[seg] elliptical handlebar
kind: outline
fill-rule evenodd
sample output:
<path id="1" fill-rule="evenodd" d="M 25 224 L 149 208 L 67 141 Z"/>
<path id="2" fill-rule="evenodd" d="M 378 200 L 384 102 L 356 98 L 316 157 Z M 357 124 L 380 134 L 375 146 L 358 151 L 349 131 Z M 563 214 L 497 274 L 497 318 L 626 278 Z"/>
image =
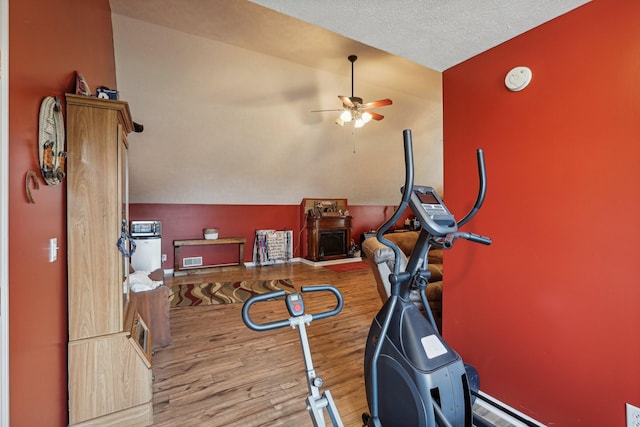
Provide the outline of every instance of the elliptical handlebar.
<path id="1" fill-rule="evenodd" d="M 480 147 L 476 152 L 477 158 L 479 178 L 479 192 L 473 207 L 470 211 L 464 218 L 457 222 L 457 226 L 460 227 L 473 218 L 478 211 L 481 207 L 484 201 L 486 193 L 486 169 L 483 150 Z M 489 242 L 484 244 L 490 244 Z"/>
<path id="2" fill-rule="evenodd" d="M 255 295 L 249 298 L 244 304 L 242 310 L 242 319 L 246 326 L 255 331 L 266 331 L 285 327 L 291 325 L 291 318 L 271 322 L 259 323 L 253 321 L 249 313 L 250 308 L 256 303 L 278 298 L 287 295 L 285 291 L 281 290 L 263 294 Z M 331 285 L 317 285 L 315 286 L 304 286 L 300 289 L 302 293 L 327 291 L 332 293 L 336 299 L 336 305 L 333 309 L 313 314 L 304 313 L 299 316 L 292 316 L 294 317 L 307 316 L 309 322 L 326 318 L 336 315 L 343 309 L 343 298 L 338 289 Z"/>
<path id="3" fill-rule="evenodd" d="M 490 245 L 492 242 L 491 238 L 484 236 L 468 232 L 456 232 L 448 235 L 441 241 L 435 241 L 445 249 L 450 249 L 455 241 L 460 238 L 476 243 L 478 243 L 486 245 Z"/>
<path id="4" fill-rule="evenodd" d="M 490 245 L 492 242 L 491 238 L 484 236 L 472 233 L 466 232 L 459 232 L 461 233 L 457 233 L 459 237 L 475 243 L 478 243 L 486 245 Z"/>
<path id="5" fill-rule="evenodd" d="M 399 268 L 400 250 L 397 245 L 384 237 L 384 234 L 390 229 L 392 225 L 396 223 L 408 205 L 411 195 L 414 179 L 414 167 L 413 158 L 412 137 L 410 128 L 403 131 L 403 139 L 405 163 L 405 183 L 402 189 L 402 196 L 401 203 L 395 211 L 391 218 L 384 223 L 377 231 L 376 236 L 379 241 L 392 249 L 394 253 L 396 261 L 394 264 L 394 277 L 399 276 Z"/>
<path id="6" fill-rule="evenodd" d="M 394 243 L 383 236 L 398 220 L 408 205 L 414 190 L 414 169 L 411 129 L 404 129 L 403 134 L 405 165 L 405 182 L 402 188 L 402 198 L 400 204 L 393 214 L 377 231 L 376 236 L 379 241 L 393 250 L 395 257 L 394 269 L 392 277 L 392 281 L 402 280 L 405 275 L 399 271 L 399 260 L 401 256 L 399 247 Z M 491 238 L 472 233 L 456 231 L 457 229 L 473 218 L 482 206 L 485 199 L 487 186 L 486 173 L 486 168 L 483 149 L 479 148 L 476 152 L 479 178 L 479 190 L 474 205 L 464 218 L 459 221 L 455 221 L 449 226 L 441 227 L 433 223 L 434 230 L 443 234 L 436 234 L 444 237 L 438 242 L 444 249 L 450 249 L 455 241 L 460 238 L 476 243 L 488 245 L 492 243 Z M 449 228 L 449 232 L 445 231 Z"/>

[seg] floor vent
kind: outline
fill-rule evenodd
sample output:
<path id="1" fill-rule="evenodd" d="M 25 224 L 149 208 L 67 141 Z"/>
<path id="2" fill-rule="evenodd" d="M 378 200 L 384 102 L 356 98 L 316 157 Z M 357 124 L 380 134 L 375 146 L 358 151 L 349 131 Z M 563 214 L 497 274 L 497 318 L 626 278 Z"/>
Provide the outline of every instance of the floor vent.
<path id="1" fill-rule="evenodd" d="M 203 258 L 201 257 L 187 257 L 183 258 L 183 267 L 191 267 L 202 266 L 203 264 Z"/>

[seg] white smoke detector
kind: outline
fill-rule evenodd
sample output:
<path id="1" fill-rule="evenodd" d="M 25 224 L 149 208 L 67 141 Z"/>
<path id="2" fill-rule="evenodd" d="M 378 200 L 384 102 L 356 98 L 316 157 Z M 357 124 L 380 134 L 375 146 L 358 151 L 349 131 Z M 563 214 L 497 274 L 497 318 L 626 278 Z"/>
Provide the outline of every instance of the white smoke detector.
<path id="1" fill-rule="evenodd" d="M 526 87 L 530 82 L 532 78 L 532 71 L 527 67 L 523 66 L 519 66 L 514 68 L 508 72 L 505 78 L 505 86 L 511 91 L 520 91 Z"/>

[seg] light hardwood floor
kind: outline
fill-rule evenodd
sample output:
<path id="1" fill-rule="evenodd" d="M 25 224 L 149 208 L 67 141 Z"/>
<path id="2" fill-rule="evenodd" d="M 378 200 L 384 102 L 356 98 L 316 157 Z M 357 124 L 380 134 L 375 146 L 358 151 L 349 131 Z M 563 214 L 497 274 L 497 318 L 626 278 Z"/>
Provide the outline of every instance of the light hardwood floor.
<path id="1" fill-rule="evenodd" d="M 313 427 L 305 402 L 308 393 L 298 333 L 289 327 L 267 332 L 256 332 L 247 328 L 241 320 L 242 304 L 171 308 L 172 345 L 156 350 L 153 358 L 154 388 L 154 426 L 162 427 L 275 426 Z M 313 322 L 307 329 L 316 374 L 323 378 L 325 387 L 330 390 L 345 426 L 362 426 L 361 414 L 368 411 L 364 387 L 363 357 L 366 338 L 372 320 L 382 305 L 375 288 L 375 279 L 369 269 L 340 273 L 321 267 L 314 267 L 300 263 L 279 266 L 251 267 L 241 270 L 168 278 L 166 284 L 194 282 L 216 282 L 258 279 L 291 279 L 296 287 L 329 283 L 340 289 L 344 299 L 344 309 L 338 316 Z M 252 318 L 259 323 L 289 318 L 283 301 L 257 303 L 251 310 Z M 315 313 L 334 308 L 335 300 L 331 294 L 304 294 L 307 312 Z M 473 409 L 496 426 L 505 427 L 515 426 L 475 404 Z"/>
<path id="2" fill-rule="evenodd" d="M 256 332 L 247 328 L 241 320 L 241 304 L 171 308 L 172 345 L 156 350 L 153 358 L 154 388 L 154 426 L 313 426 L 304 401 L 308 393 L 298 332 L 288 327 L 268 332 Z M 367 410 L 363 376 L 363 362 L 364 348 L 370 323 L 381 306 L 371 271 L 365 270 L 337 273 L 325 268 L 296 263 L 278 266 L 251 267 L 241 270 L 166 279 L 167 285 L 195 280 L 208 282 L 250 279 L 291 279 L 296 287 L 318 284 L 334 284 L 344 296 L 344 309 L 338 316 L 313 322 L 307 330 L 316 373 L 324 379 L 324 387 L 331 391 L 345 426 L 361 426 L 361 414 Z M 256 321 L 263 322 L 288 318 L 284 301 L 257 303 L 250 312 Z M 332 308 L 336 301 L 329 293 L 304 294 L 307 312 L 317 312 Z"/>

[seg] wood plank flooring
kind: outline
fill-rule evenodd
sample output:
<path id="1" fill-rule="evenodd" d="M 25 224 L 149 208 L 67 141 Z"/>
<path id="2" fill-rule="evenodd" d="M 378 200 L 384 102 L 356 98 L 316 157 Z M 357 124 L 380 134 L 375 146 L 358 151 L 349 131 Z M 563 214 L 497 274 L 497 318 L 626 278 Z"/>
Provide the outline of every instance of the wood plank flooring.
<path id="1" fill-rule="evenodd" d="M 172 345 L 156 350 L 153 358 L 154 390 L 154 427 L 279 426 L 313 427 L 305 402 L 308 393 L 298 332 L 288 327 L 268 332 L 256 332 L 247 328 L 241 320 L 242 304 L 171 308 Z M 165 279 L 166 284 L 261 279 L 291 279 L 296 287 L 319 284 L 334 284 L 344 296 L 344 309 L 338 316 L 313 322 L 307 329 L 316 374 L 324 379 L 324 388 L 330 390 L 345 426 L 361 426 L 361 414 L 368 411 L 364 387 L 363 359 L 365 342 L 371 322 L 382 304 L 375 287 L 375 279 L 369 269 L 338 273 L 325 268 L 296 263 L 278 266 L 257 267 Z M 251 310 L 252 318 L 259 323 L 289 318 L 284 301 L 257 303 Z M 308 294 L 304 294 L 307 312 L 316 313 L 333 308 L 336 300 L 329 294 Z M 473 409 L 496 426 L 507 427 L 515 426 L 475 404 Z"/>
<path id="2" fill-rule="evenodd" d="M 241 304 L 171 308 L 172 345 L 156 350 L 153 358 L 154 388 L 154 426 L 313 426 L 304 401 L 308 393 L 298 332 L 288 327 L 269 332 L 256 332 L 247 328 L 241 320 Z M 371 271 L 365 270 L 337 273 L 325 268 L 295 263 L 286 265 L 261 267 L 166 279 L 167 285 L 196 280 L 206 282 L 251 279 L 291 279 L 296 287 L 318 284 L 333 284 L 343 293 L 345 308 L 338 316 L 313 322 L 307 329 L 316 373 L 324 379 L 323 390 L 328 388 L 333 396 L 345 426 L 361 426 L 361 414 L 367 411 L 363 374 L 364 347 L 370 323 L 381 306 Z M 257 303 L 250 312 L 257 322 L 288 319 L 284 301 Z M 307 294 L 305 298 L 307 312 L 318 312 L 332 308 L 336 302 L 330 294 Z"/>

